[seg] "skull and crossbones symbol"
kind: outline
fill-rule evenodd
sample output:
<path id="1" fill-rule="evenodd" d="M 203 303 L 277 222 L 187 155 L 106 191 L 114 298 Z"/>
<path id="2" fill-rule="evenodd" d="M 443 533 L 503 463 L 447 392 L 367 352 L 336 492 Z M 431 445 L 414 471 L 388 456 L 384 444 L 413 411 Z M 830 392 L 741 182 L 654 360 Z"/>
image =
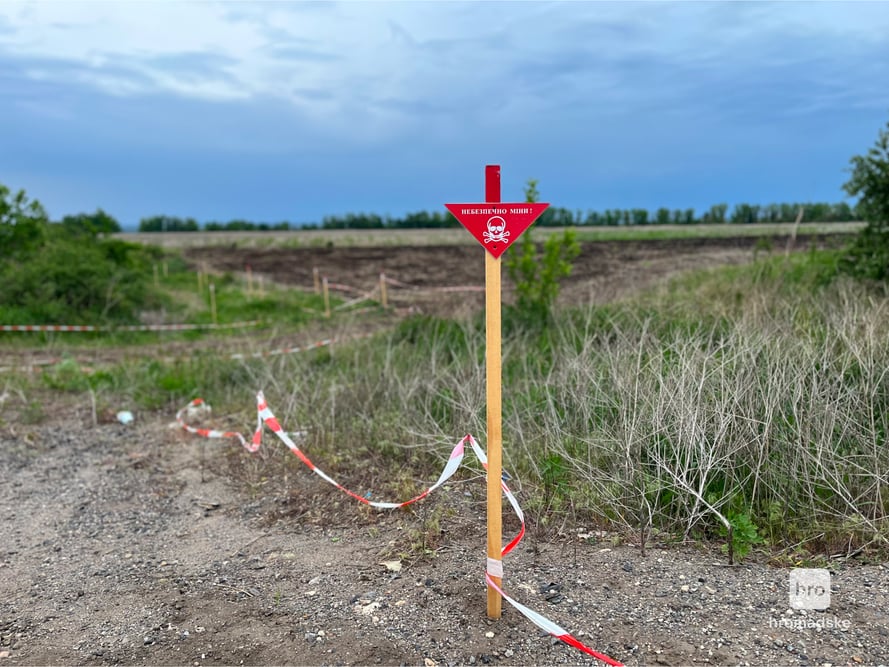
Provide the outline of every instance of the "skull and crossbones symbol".
<path id="1" fill-rule="evenodd" d="M 511 232 L 505 230 L 506 222 L 504 218 L 500 216 L 492 216 L 487 222 L 487 231 L 483 232 L 484 243 L 495 242 L 493 243 L 507 242 Z"/>

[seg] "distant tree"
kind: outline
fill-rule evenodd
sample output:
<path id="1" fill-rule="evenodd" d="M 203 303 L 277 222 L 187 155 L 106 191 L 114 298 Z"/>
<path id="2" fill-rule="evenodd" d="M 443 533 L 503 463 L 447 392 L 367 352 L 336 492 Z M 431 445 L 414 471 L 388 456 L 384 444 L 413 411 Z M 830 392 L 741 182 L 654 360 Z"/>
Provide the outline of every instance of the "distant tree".
<path id="1" fill-rule="evenodd" d="M 141 232 L 174 232 L 199 231 L 199 226 L 196 220 L 192 218 L 188 218 L 184 219 L 176 217 L 163 215 L 151 216 L 153 217 L 143 218 L 140 222 L 138 230 Z"/>
<path id="2" fill-rule="evenodd" d="M 429 228 L 434 226 L 433 224 L 434 220 L 428 211 L 419 211 L 419 212 L 407 214 L 403 220 L 401 226 L 407 228 Z M 382 228 L 382 220 L 380 220 L 380 225 Z"/>
<path id="3" fill-rule="evenodd" d="M 61 223 L 63 229 L 69 234 L 91 236 L 89 237 L 106 236 L 121 231 L 121 227 L 117 220 L 100 208 L 95 212 L 90 214 L 84 213 L 73 215 L 68 215 L 62 218 Z"/>
<path id="4" fill-rule="evenodd" d="M 749 224 L 758 222 L 761 207 L 758 205 L 752 205 L 744 203 L 737 204 L 732 212 L 730 220 L 733 223 Z"/>
<path id="5" fill-rule="evenodd" d="M 845 222 L 853 220 L 853 211 L 851 206 L 845 202 L 840 202 L 840 203 L 833 205 L 831 214 L 834 220 L 838 222 Z"/>
<path id="6" fill-rule="evenodd" d="M 830 217 L 831 205 L 827 203 L 815 202 L 817 203 L 806 204 L 804 221 L 829 221 Z"/>
<path id="7" fill-rule="evenodd" d="M 721 203 L 716 205 L 711 206 L 710 211 L 712 217 L 712 221 L 716 223 L 726 223 L 726 214 L 728 209 L 728 205 L 724 203 Z"/>
<path id="8" fill-rule="evenodd" d="M 253 224 L 243 220 L 233 219 L 235 220 L 231 220 L 224 225 L 224 229 L 227 231 L 249 231 L 255 229 Z"/>
<path id="9" fill-rule="evenodd" d="M 770 223 L 779 222 L 781 219 L 781 207 L 777 204 L 770 204 L 763 207 L 762 210 L 761 221 Z"/>
<path id="10" fill-rule="evenodd" d="M 644 225 L 648 223 L 648 211 L 645 209 L 632 209 L 632 219 L 634 225 Z"/>
<path id="11" fill-rule="evenodd" d="M 856 212 L 867 224 L 852 244 L 842 266 L 852 273 L 870 279 L 889 280 L 889 122 L 886 128 L 880 130 L 874 146 L 865 154 L 851 157 L 850 179 L 842 186 L 849 196 L 859 198 L 856 207 Z"/>

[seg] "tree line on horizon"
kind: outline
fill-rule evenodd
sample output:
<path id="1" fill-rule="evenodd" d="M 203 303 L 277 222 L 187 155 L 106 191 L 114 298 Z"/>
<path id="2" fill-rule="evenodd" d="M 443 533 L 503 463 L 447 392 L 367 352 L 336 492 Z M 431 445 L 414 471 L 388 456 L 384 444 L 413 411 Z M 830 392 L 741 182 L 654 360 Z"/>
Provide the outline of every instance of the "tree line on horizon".
<path id="1" fill-rule="evenodd" d="M 795 222 L 802 210 L 802 222 L 852 222 L 862 219 L 855 207 L 845 202 L 833 203 L 782 203 L 765 205 L 737 204 L 730 211 L 728 204 L 716 204 L 700 214 L 693 208 L 672 210 L 664 207 L 651 211 L 641 208 L 580 211 L 561 207 L 550 207 L 541 216 L 536 224 L 545 227 L 603 227 L 677 224 L 682 225 L 705 224 L 742 224 Z M 144 218 L 139 222 L 138 232 L 254 231 L 284 231 L 295 229 L 411 229 L 459 227 L 459 223 L 449 211 L 420 211 L 407 214 L 403 217 L 383 216 L 371 213 L 351 213 L 340 216 L 325 216 L 320 223 L 296 224 L 285 221 L 276 223 L 254 222 L 238 219 L 227 222 L 210 221 L 201 225 L 196 219 L 162 215 Z"/>

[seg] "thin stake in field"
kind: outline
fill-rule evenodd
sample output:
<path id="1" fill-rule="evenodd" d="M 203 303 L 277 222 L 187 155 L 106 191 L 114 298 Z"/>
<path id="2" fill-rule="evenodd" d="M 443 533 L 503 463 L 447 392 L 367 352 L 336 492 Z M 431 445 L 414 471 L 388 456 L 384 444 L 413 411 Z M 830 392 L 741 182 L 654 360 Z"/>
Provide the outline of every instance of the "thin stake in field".
<path id="1" fill-rule="evenodd" d="M 331 318 L 331 312 L 329 294 L 328 280 L 326 276 L 322 279 L 322 286 L 324 306 L 325 318 Z"/>
<path id="2" fill-rule="evenodd" d="M 321 292 L 319 275 L 319 271 L 317 267 L 313 267 L 312 271 L 313 273 L 313 281 L 314 293 L 318 296 Z"/>
<path id="3" fill-rule="evenodd" d="M 381 304 L 382 308 L 385 309 L 388 307 L 388 302 L 387 291 L 386 278 L 385 273 L 381 272 L 379 286 L 380 284 Z"/>
<path id="4" fill-rule="evenodd" d="M 445 204 L 447 208 L 457 219 L 485 248 L 486 314 L 486 373 L 487 425 L 487 574 L 497 587 L 502 587 L 502 479 L 501 298 L 501 255 L 534 221 L 550 205 L 542 203 L 501 204 L 501 174 L 499 165 L 487 165 L 485 169 L 485 186 L 486 200 L 484 204 Z M 487 613 L 489 618 L 500 619 L 503 600 L 498 590 L 490 584 L 487 589 Z"/>
<path id="5" fill-rule="evenodd" d="M 216 298 L 215 284 L 210 282 L 209 287 L 209 291 L 211 311 L 212 319 L 214 325 L 218 323 L 217 313 Z"/>

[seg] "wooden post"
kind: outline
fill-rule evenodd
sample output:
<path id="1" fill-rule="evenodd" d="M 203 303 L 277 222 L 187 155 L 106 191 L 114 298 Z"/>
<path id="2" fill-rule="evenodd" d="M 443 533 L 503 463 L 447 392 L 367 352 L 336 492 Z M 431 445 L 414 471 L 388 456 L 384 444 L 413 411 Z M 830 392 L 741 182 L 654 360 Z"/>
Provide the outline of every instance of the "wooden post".
<path id="1" fill-rule="evenodd" d="M 503 577 L 493 575 L 490 571 L 502 571 L 502 493 L 501 489 L 502 467 L 501 441 L 502 437 L 501 406 L 501 259 L 485 252 L 486 297 L 486 387 L 487 409 L 487 552 L 489 577 L 500 587 Z M 486 182 L 486 203 L 499 203 L 501 198 L 500 167 L 496 165 L 487 165 L 485 170 Z M 489 585 L 487 591 L 487 613 L 489 618 L 498 620 L 501 616 L 502 599 L 499 592 Z M 497 562 L 493 568 L 492 561 Z"/>
<path id="2" fill-rule="evenodd" d="M 499 591 L 503 576 L 502 553 L 502 445 L 501 375 L 501 256 L 509 247 L 550 205 L 536 202 L 506 203 L 501 201 L 501 174 L 499 165 L 487 165 L 485 171 L 485 203 L 448 203 L 444 206 L 475 238 L 485 248 L 486 304 L 486 340 L 487 482 L 487 612 L 490 619 L 499 619 L 501 615 L 502 597 Z"/>
<path id="3" fill-rule="evenodd" d="M 212 320 L 214 325 L 218 323 L 216 302 L 216 298 L 215 287 L 214 283 L 209 283 L 209 289 L 211 310 Z"/>
<path id="4" fill-rule="evenodd" d="M 381 272 L 380 277 L 380 282 L 381 304 L 384 309 L 388 308 L 387 289 L 385 273 Z"/>
<path id="5" fill-rule="evenodd" d="M 325 317 L 330 319 L 331 313 L 329 295 L 328 280 L 325 275 L 322 282 L 323 296 L 325 311 Z"/>
<path id="6" fill-rule="evenodd" d="M 313 281 L 314 291 L 316 295 L 321 293 L 319 277 L 319 272 L 317 267 L 313 267 L 312 272 L 313 270 Z"/>

